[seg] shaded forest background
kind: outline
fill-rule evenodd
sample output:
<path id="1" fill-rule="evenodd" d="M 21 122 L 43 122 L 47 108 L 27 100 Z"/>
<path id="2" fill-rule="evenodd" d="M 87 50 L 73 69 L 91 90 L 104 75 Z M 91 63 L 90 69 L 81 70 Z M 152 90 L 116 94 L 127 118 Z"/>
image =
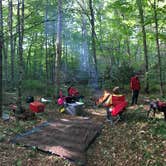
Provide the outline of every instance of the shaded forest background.
<path id="1" fill-rule="evenodd" d="M 79 84 L 92 88 L 111 88 L 116 85 L 122 87 L 125 91 L 129 91 L 129 82 L 130 78 L 135 72 L 139 73 L 141 80 L 142 91 L 149 93 L 159 93 L 164 96 L 166 80 L 166 58 L 165 54 L 166 50 L 166 2 L 161 0 L 104 0 L 73 0 L 69 1 L 65 0 L 42 0 L 38 1 L 30 0 L 2 0 L 0 3 L 0 68 L 1 91 L 10 91 L 17 90 L 19 99 L 18 104 L 21 105 L 22 95 L 26 93 L 32 94 L 36 92 L 49 96 L 56 95 L 63 85 Z M 2 94 L 0 100 L 2 104 Z"/>
<path id="2" fill-rule="evenodd" d="M 91 119 L 102 123 L 103 127 L 101 133 L 87 151 L 87 165 L 90 166 L 126 165 L 130 166 L 155 165 L 166 165 L 166 124 L 164 120 L 163 112 L 156 112 L 155 118 L 152 111 L 147 119 L 147 110 L 149 110 L 149 102 L 158 98 L 165 102 L 166 88 L 166 0 L 0 0 L 0 118 L 0 157 L 1 165 L 60 165 L 76 166 L 76 164 L 55 155 L 40 152 L 35 148 L 27 148 L 11 143 L 11 139 L 17 135 L 23 133 L 37 125 L 50 121 L 54 121 L 63 118 L 71 118 L 71 115 L 64 114 L 60 112 L 61 106 L 56 104 L 60 89 L 62 89 L 64 95 L 67 95 L 66 90 L 71 84 L 78 89 L 81 95 L 86 96 L 83 100 L 84 104 L 82 111 Z M 121 91 L 125 96 L 129 104 L 124 113 L 122 119 L 113 125 L 105 120 L 106 116 L 105 108 L 98 107 L 94 104 L 96 99 L 101 94 L 103 89 L 111 89 L 115 86 L 119 86 Z M 138 73 L 141 84 L 141 91 L 139 98 L 138 105 L 130 106 L 131 93 L 129 85 L 130 79 L 134 73 Z M 42 96 L 45 99 L 51 99 L 52 102 L 45 103 L 45 111 L 40 114 L 31 114 L 28 103 L 26 103 L 26 96 L 34 96 L 35 100 L 41 101 Z"/>

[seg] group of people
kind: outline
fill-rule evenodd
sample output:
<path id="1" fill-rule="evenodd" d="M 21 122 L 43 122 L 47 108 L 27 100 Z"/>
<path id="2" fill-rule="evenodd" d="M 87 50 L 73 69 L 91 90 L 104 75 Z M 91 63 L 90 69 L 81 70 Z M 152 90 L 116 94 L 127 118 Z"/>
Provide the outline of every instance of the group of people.
<path id="1" fill-rule="evenodd" d="M 111 115 L 115 116 L 117 115 L 121 115 L 121 114 L 127 105 L 127 100 L 126 102 L 125 96 L 119 93 L 119 87 L 115 87 L 112 91 L 113 92 L 109 92 L 109 90 L 105 90 L 103 96 L 102 95 L 96 103 L 98 106 L 98 104 L 102 104 L 106 109 L 107 115 L 107 120 L 111 121 Z M 58 103 L 59 105 L 63 105 L 65 102 L 70 103 L 77 101 L 78 101 L 84 97 L 82 95 L 81 97 L 77 89 L 72 86 L 71 86 L 67 89 L 68 93 L 68 96 L 63 96 L 62 91 L 60 91 L 60 98 L 58 99 Z M 131 77 L 130 83 L 130 87 L 132 91 L 132 96 L 131 105 L 137 104 L 140 88 L 140 82 L 138 76 L 139 75 L 133 75 L 135 76 Z"/>
<path id="2" fill-rule="evenodd" d="M 102 96 L 98 99 L 96 103 L 97 105 L 102 104 L 106 109 L 107 115 L 107 119 L 108 121 L 112 121 L 112 116 L 116 115 L 120 116 L 124 110 L 127 105 L 127 101 L 125 100 L 125 96 L 119 93 L 119 87 L 114 87 L 116 88 L 113 88 L 112 92 L 109 92 L 109 90 L 105 90 L 103 96 Z M 139 79 L 137 74 L 135 74 L 130 80 L 130 87 L 132 92 L 131 105 L 137 104 L 138 100 L 139 93 L 140 89 L 141 88 Z"/>

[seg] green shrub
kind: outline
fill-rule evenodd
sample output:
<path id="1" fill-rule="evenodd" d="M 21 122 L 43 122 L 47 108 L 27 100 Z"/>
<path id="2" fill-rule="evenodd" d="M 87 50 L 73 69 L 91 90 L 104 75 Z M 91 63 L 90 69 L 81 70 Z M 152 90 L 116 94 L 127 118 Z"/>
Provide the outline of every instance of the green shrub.
<path id="1" fill-rule="evenodd" d="M 154 125 L 151 129 L 153 135 L 156 135 L 161 137 L 165 139 L 166 139 L 166 123 L 164 121 L 160 121 L 155 124 Z"/>
<path id="2" fill-rule="evenodd" d="M 38 80 L 27 80 L 23 81 L 23 87 L 22 85 L 23 90 L 31 92 L 39 92 L 43 93 L 44 92 L 46 87 L 44 86 L 46 86 L 44 81 Z"/>

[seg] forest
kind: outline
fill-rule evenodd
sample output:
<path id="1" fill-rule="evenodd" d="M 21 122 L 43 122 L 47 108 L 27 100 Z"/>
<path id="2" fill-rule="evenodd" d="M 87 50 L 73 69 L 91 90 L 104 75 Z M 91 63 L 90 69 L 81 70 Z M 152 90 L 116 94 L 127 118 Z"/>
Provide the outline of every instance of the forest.
<path id="1" fill-rule="evenodd" d="M 132 166 L 166 166 L 166 45 L 166 0 L 160 0 L 37 0 L 0 0 L 0 148 L 0 165 L 32 166 L 59 165 L 74 166 L 78 165 L 95 166 L 119 166 L 123 165 Z M 131 83 L 133 76 L 138 76 L 139 89 L 133 89 Z M 111 96 L 110 105 L 105 104 Z M 41 141 L 35 142 L 41 135 Z M 118 95 L 114 92 L 118 87 Z M 43 132 L 38 133 L 41 128 Z"/>

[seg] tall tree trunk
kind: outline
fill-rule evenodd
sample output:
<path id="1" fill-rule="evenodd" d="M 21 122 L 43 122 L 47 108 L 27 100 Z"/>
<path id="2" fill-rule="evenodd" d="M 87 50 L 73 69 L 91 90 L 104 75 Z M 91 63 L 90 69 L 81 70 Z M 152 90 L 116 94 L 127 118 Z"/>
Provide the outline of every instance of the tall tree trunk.
<path id="1" fill-rule="evenodd" d="M 0 117 L 2 117 L 2 89 L 3 91 L 2 86 L 2 57 L 3 43 L 3 20 L 2 5 L 2 1 L 0 0 Z"/>
<path id="2" fill-rule="evenodd" d="M 148 53 L 146 39 L 146 33 L 145 29 L 144 14 L 142 4 L 142 0 L 137 0 L 138 10 L 139 8 L 140 21 L 142 30 L 143 40 L 144 51 L 145 65 L 145 92 L 148 93 L 149 91 L 149 78 L 148 74 L 149 76 L 148 72 L 149 68 L 148 65 L 149 67 L 148 62 Z"/>
<path id="3" fill-rule="evenodd" d="M 4 76 L 4 85 L 3 83 L 4 86 L 3 87 L 6 91 L 6 89 L 8 86 L 8 80 L 9 82 L 8 77 L 8 40 L 6 40 L 6 44 L 4 41 L 3 44 L 3 58 L 4 56 L 3 61 Z"/>
<path id="4" fill-rule="evenodd" d="M 12 87 L 13 90 L 14 86 L 14 82 L 15 84 L 14 79 L 14 55 L 13 40 L 13 20 L 12 22 L 13 18 L 13 4 L 12 0 L 9 0 L 9 32 L 10 36 L 9 34 L 10 38 L 10 49 L 11 63 L 11 71 L 10 69 L 11 73 L 11 77 L 10 80 Z"/>
<path id="5" fill-rule="evenodd" d="M 50 75 L 51 81 L 54 86 L 55 82 L 55 56 L 57 55 L 55 55 L 50 52 L 51 57 L 49 58 L 51 58 L 51 62 L 48 63 L 52 64 L 50 66 L 50 72 L 51 70 Z M 54 44 L 52 46 L 54 54 L 56 51 L 55 37 L 56 36 L 52 36 L 52 42 L 50 43 Z"/>
<path id="6" fill-rule="evenodd" d="M 46 30 L 45 35 L 45 58 L 46 72 L 46 96 L 48 92 L 48 87 L 49 83 L 48 85 L 49 81 L 49 66 L 48 51 L 48 33 Z M 46 5 L 46 17 L 45 15 L 46 19 L 47 21 L 48 19 L 48 5 L 47 7 Z M 48 0 L 47 0 L 47 6 L 48 4 L 49 4 Z"/>
<path id="7" fill-rule="evenodd" d="M 91 30 L 92 44 L 92 49 L 93 61 L 94 69 L 95 69 L 94 71 L 95 73 L 94 72 L 95 80 L 96 83 L 95 84 L 97 83 L 97 85 L 94 86 L 97 86 L 96 88 L 98 88 L 98 74 L 97 64 L 96 51 L 96 42 L 95 35 L 96 37 L 95 28 L 95 21 L 93 7 L 92 0 L 89 0 L 90 15 L 91 16 L 90 20 L 91 26 Z"/>
<path id="8" fill-rule="evenodd" d="M 19 49 L 18 47 L 19 61 L 19 74 L 18 89 L 18 112 L 17 112 L 18 114 L 21 113 L 22 109 L 22 87 L 23 71 L 23 41 L 24 25 L 24 0 L 18 0 L 17 12 L 18 20 L 18 45 Z"/>
<path id="9" fill-rule="evenodd" d="M 56 53 L 55 68 L 56 71 L 55 72 L 56 78 L 55 76 L 56 82 L 56 94 L 58 95 L 60 87 L 60 73 L 61 61 L 62 45 L 61 37 L 62 29 L 62 0 L 58 0 L 58 14 L 57 29 L 56 45 Z"/>
<path id="10" fill-rule="evenodd" d="M 160 87 L 160 92 L 161 96 L 164 96 L 163 84 L 162 75 L 162 67 L 161 58 L 160 49 L 159 40 L 158 25 L 157 10 L 156 0 L 154 0 L 154 6 L 153 4 L 154 14 L 155 27 L 156 35 L 155 33 L 156 37 L 156 46 L 157 50 L 158 64 L 159 79 Z"/>
<path id="11" fill-rule="evenodd" d="M 48 58 L 48 35 L 46 32 L 45 41 L 45 57 L 46 71 L 46 95 L 48 93 L 48 89 L 49 77 L 49 71 Z"/>

